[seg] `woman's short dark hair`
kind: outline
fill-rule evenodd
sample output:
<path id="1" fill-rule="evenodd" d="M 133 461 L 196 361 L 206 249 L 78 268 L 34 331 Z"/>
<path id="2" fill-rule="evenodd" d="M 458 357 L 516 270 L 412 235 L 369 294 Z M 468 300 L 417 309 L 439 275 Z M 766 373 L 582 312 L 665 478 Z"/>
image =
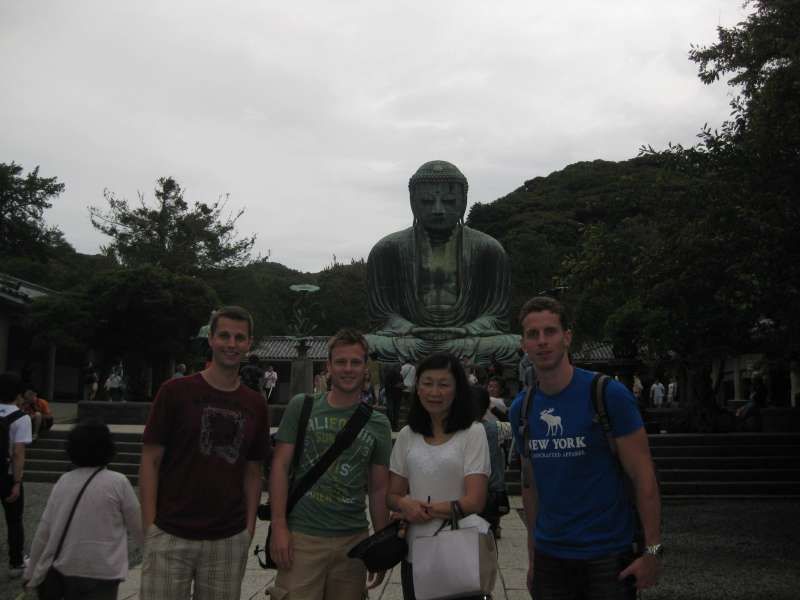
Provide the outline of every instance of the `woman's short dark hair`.
<path id="1" fill-rule="evenodd" d="M 96 467 L 108 465 L 117 451 L 109 429 L 106 424 L 97 419 L 87 419 L 74 426 L 67 436 L 67 452 L 72 462 L 79 467 Z"/>
<path id="2" fill-rule="evenodd" d="M 408 416 L 408 423 L 413 432 L 426 436 L 433 436 L 431 417 L 421 404 L 418 393 L 419 381 L 424 372 L 436 369 L 446 369 L 452 374 L 455 380 L 455 396 L 444 424 L 444 433 L 452 433 L 469 428 L 475 419 L 475 406 L 468 381 L 461 363 L 457 357 L 448 353 L 437 353 L 429 356 L 421 361 L 416 367 L 416 383 Z"/>

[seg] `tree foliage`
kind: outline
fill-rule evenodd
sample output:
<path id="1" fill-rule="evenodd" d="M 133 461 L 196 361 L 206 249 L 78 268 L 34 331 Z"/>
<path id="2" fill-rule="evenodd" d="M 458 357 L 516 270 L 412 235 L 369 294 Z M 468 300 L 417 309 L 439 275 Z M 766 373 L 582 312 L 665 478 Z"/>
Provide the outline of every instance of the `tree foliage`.
<path id="1" fill-rule="evenodd" d="M 208 321 L 210 313 L 219 301 L 214 291 L 203 281 L 197 277 L 173 274 L 159 267 L 147 266 L 133 269 L 124 269 L 96 278 L 88 292 L 89 301 L 93 307 L 92 312 L 97 321 L 96 338 L 101 347 L 114 354 L 137 353 L 147 355 L 174 355 L 185 351 L 190 340 L 197 332 L 200 326 Z"/>
<path id="2" fill-rule="evenodd" d="M 91 222 L 99 230 L 112 238 L 112 242 L 102 249 L 126 267 L 156 266 L 174 273 L 196 274 L 215 268 L 227 268 L 249 264 L 256 235 L 238 240 L 236 224 L 245 210 L 228 217 L 223 216 L 227 200 L 227 196 L 210 204 L 199 202 L 191 204 L 184 199 L 184 192 L 172 177 L 161 177 L 155 190 L 155 202 L 151 204 L 140 193 L 138 206 L 131 206 L 127 200 L 118 198 L 108 189 L 104 194 L 109 209 L 90 208 Z"/>
<path id="3" fill-rule="evenodd" d="M 705 264 L 714 264 L 715 309 L 739 338 L 747 343 L 757 322 L 770 321 L 775 351 L 791 357 L 800 356 L 800 343 L 795 332 L 800 331 L 800 317 L 794 308 L 800 301 L 800 241 L 797 234 L 800 221 L 800 37 L 797 33 L 800 22 L 800 4 L 789 0 L 750 1 L 753 10 L 746 20 L 731 28 L 718 27 L 718 42 L 706 47 L 692 47 L 689 58 L 698 64 L 700 80 L 710 84 L 729 74 L 729 84 L 739 92 L 731 103 L 731 117 L 717 131 L 704 126 L 696 147 L 672 146 L 659 153 L 648 147 L 644 152 L 660 156 L 674 171 L 689 175 L 698 182 L 689 201 L 703 205 L 704 210 L 680 215 L 686 231 L 678 250 L 688 254 L 701 244 Z"/>
<path id="4" fill-rule="evenodd" d="M 321 290 L 311 295 L 311 300 L 318 312 L 316 323 L 318 334 L 333 335 L 339 328 L 348 327 L 367 332 L 369 327 L 367 304 L 367 271 L 365 259 L 353 260 L 348 264 L 339 263 L 335 260 L 315 276 L 315 282 Z"/>
<path id="5" fill-rule="evenodd" d="M 40 177 L 38 166 L 24 177 L 22 167 L 13 162 L 9 164 L 0 162 L 0 257 L 28 256 L 41 259 L 47 255 L 50 247 L 66 244 L 61 233 L 57 228 L 49 227 L 44 223 L 44 211 L 52 206 L 52 200 L 63 192 L 65 185 L 57 181 L 57 177 L 47 178 Z"/>

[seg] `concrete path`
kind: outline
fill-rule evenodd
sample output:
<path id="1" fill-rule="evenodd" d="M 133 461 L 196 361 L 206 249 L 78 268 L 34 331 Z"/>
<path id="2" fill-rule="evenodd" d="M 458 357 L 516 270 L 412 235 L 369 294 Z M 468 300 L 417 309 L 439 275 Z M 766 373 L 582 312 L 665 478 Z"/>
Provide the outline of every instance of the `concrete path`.
<path id="1" fill-rule="evenodd" d="M 521 498 L 511 497 L 512 512 L 501 520 L 502 536 L 498 543 L 500 574 L 492 597 L 496 600 L 530 600 L 525 584 L 527 565 L 526 534 L 524 526 L 515 508 L 521 508 Z M 241 598 L 249 600 L 264 599 L 266 589 L 274 582 L 275 570 L 262 570 L 252 552 L 256 543 L 263 546 L 266 537 L 267 523 L 258 520 L 256 532 L 243 582 Z M 369 596 L 371 600 L 402 600 L 399 566 L 394 568 L 380 587 L 370 592 Z M 141 570 L 138 566 L 131 571 L 128 578 L 120 587 L 118 600 L 135 600 L 139 598 L 138 591 L 140 583 Z"/>

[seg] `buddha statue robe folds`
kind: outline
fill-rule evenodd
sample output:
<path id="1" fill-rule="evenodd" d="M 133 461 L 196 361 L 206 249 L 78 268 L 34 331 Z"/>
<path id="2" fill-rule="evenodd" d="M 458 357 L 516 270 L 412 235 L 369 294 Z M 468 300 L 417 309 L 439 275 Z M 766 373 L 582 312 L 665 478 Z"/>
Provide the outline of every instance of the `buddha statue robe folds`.
<path id="1" fill-rule="evenodd" d="M 446 351 L 484 364 L 493 359 L 502 362 L 515 362 L 520 337 L 506 332 L 510 287 L 508 259 L 503 247 L 492 237 L 463 225 L 462 221 L 466 206 L 467 180 L 455 166 L 442 161 L 434 161 L 421 166 L 409 182 L 414 226 L 386 236 L 373 247 L 368 260 L 369 317 L 376 327 L 367 337 L 371 351 L 377 352 L 381 360 L 393 362 L 416 361 L 430 353 Z"/>

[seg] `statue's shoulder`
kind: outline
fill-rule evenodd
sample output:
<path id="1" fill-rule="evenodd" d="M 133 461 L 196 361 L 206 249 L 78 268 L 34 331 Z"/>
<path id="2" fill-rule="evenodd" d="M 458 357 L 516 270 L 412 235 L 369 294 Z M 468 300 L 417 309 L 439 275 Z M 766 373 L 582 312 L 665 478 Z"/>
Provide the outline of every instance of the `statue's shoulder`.
<path id="1" fill-rule="evenodd" d="M 463 226 L 462 232 L 464 243 L 486 250 L 490 250 L 505 254 L 505 251 L 500 242 L 493 237 L 485 233 L 467 226 Z"/>
<path id="2" fill-rule="evenodd" d="M 378 255 L 387 251 L 391 251 L 401 247 L 405 247 L 413 243 L 414 236 L 412 227 L 389 234 L 380 239 L 373 247 L 370 253 L 370 258 L 374 255 Z"/>

